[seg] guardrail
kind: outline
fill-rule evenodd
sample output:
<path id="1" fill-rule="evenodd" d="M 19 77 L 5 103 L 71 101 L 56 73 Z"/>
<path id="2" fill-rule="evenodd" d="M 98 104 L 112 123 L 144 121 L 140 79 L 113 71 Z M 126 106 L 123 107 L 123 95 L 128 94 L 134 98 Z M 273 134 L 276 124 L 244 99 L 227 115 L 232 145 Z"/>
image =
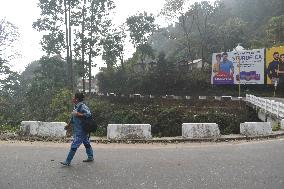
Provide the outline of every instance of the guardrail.
<path id="1" fill-rule="evenodd" d="M 277 118 L 284 118 L 284 104 L 280 102 L 276 102 L 275 100 L 271 100 L 264 98 L 261 97 L 257 97 L 253 95 L 247 94 L 246 97 L 246 101 L 249 102 L 254 105 L 262 109 L 266 112 L 268 112 L 277 116 Z"/>

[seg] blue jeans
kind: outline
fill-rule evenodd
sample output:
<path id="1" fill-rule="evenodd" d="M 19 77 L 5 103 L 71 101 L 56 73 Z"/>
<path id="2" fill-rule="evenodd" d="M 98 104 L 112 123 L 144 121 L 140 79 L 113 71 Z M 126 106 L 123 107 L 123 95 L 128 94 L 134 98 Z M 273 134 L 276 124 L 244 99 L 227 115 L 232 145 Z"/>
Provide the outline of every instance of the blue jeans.
<path id="1" fill-rule="evenodd" d="M 71 145 L 71 148 L 79 148 L 79 146 L 83 143 L 85 147 L 89 147 L 91 146 L 90 144 L 90 140 L 89 136 L 85 135 L 81 136 L 82 135 L 74 135 L 73 137 L 73 141 Z"/>

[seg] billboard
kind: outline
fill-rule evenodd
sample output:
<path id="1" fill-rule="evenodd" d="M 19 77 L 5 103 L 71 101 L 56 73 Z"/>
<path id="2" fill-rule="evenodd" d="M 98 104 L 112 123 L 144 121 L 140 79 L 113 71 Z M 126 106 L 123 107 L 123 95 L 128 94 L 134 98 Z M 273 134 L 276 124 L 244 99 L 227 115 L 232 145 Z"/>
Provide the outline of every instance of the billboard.
<path id="1" fill-rule="evenodd" d="M 264 62 L 265 58 L 264 49 L 255 49 L 251 50 L 244 50 L 237 52 L 237 51 L 218 53 L 213 53 L 212 60 L 212 67 L 211 84 L 239 84 L 239 80 L 241 84 L 264 84 Z M 237 60 L 238 56 L 240 59 L 240 72 L 239 69 L 239 64 Z"/>
<path id="2" fill-rule="evenodd" d="M 279 83 L 284 83 L 284 47 L 274 47 L 270 48 L 267 48 L 266 51 L 266 70 L 267 84 L 273 84 L 277 81 Z"/>

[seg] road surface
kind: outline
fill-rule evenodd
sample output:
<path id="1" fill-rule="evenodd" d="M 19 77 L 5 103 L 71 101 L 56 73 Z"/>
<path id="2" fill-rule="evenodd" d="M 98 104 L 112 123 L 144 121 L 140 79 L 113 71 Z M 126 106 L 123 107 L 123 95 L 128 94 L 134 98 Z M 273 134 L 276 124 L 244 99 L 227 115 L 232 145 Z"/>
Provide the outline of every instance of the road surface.
<path id="1" fill-rule="evenodd" d="M 284 189 L 284 138 L 275 140 L 252 142 L 216 143 L 156 144 L 94 144 L 96 156 L 94 163 L 83 163 L 82 161 L 85 157 L 84 147 L 79 148 L 71 167 L 63 167 L 58 163 L 65 158 L 70 144 L 15 142 L 0 142 L 0 189 L 58 189 L 75 188 L 90 189 L 94 188 L 99 189 L 134 189 L 138 188 L 185 189 L 195 188 L 198 189 L 206 188 L 211 189 L 229 189 L 233 188 L 240 189 Z"/>

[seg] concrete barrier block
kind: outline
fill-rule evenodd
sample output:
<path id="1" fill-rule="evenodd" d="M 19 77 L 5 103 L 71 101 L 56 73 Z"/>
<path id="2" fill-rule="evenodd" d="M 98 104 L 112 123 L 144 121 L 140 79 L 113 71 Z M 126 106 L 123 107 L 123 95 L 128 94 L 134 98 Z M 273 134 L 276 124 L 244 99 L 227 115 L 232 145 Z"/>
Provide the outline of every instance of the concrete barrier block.
<path id="1" fill-rule="evenodd" d="M 221 100 L 232 100 L 232 96 L 221 96 Z"/>
<path id="2" fill-rule="evenodd" d="M 150 95 L 150 99 L 154 99 L 156 97 L 154 95 Z"/>
<path id="3" fill-rule="evenodd" d="M 141 94 L 133 94 L 133 98 L 138 99 L 142 98 L 141 97 Z"/>
<path id="4" fill-rule="evenodd" d="M 173 95 L 166 95 L 166 99 L 174 99 L 175 96 Z"/>
<path id="5" fill-rule="evenodd" d="M 232 97 L 233 102 L 234 101 L 238 101 L 242 100 L 242 97 Z"/>
<path id="6" fill-rule="evenodd" d="M 67 124 L 63 122 L 49 122 L 31 121 L 22 121 L 21 123 L 20 130 L 21 134 L 27 136 L 38 136 L 57 137 L 64 137 L 66 136 L 66 132 L 64 129 L 64 128 Z"/>
<path id="7" fill-rule="evenodd" d="M 187 100 L 190 100 L 191 98 L 191 96 L 185 96 L 186 101 Z"/>
<path id="8" fill-rule="evenodd" d="M 199 98 L 198 96 L 199 100 L 206 100 L 207 98 L 207 96 L 199 96 Z"/>
<path id="9" fill-rule="evenodd" d="M 215 96 L 214 98 L 215 100 L 219 100 L 220 102 L 221 98 L 220 96 Z"/>
<path id="10" fill-rule="evenodd" d="M 114 93 L 108 93 L 107 96 L 112 97 L 118 96 Z"/>
<path id="11" fill-rule="evenodd" d="M 27 136 L 32 135 L 37 135 L 38 128 L 39 122 L 40 121 L 22 121 L 20 126 L 20 130 L 21 134 L 26 136 L 29 135 Z"/>
<path id="12" fill-rule="evenodd" d="M 185 138 L 215 138 L 219 136 L 220 136 L 220 131 L 217 123 L 183 123 L 182 126 L 182 136 Z"/>
<path id="13" fill-rule="evenodd" d="M 182 97 L 180 96 L 174 96 L 173 98 L 176 100 L 182 100 Z"/>
<path id="14" fill-rule="evenodd" d="M 152 138 L 151 131 L 151 125 L 149 124 L 109 124 L 107 128 L 107 138 L 110 139 L 150 139 Z"/>
<path id="15" fill-rule="evenodd" d="M 268 135 L 272 133 L 272 127 L 270 122 L 245 122 L 240 124 L 240 134 L 247 136 L 253 136 L 264 135 Z"/>
<path id="16" fill-rule="evenodd" d="M 281 123 L 281 129 L 284 130 L 284 119 L 282 119 L 280 125 Z"/>

